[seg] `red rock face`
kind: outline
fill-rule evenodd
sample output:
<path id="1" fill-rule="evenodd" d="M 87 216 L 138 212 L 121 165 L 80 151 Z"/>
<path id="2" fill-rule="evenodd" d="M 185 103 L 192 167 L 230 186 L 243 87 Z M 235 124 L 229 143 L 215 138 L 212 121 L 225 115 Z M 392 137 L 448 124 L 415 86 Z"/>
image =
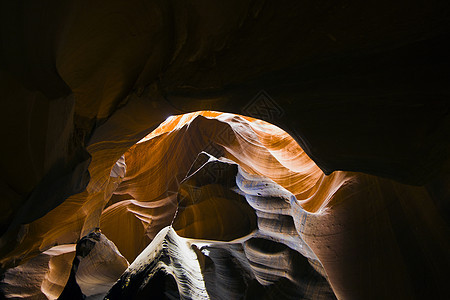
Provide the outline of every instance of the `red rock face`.
<path id="1" fill-rule="evenodd" d="M 27 225 L 21 243 L 3 260 L 7 262 L 17 257 L 24 258 L 18 267 L 7 270 L 2 285 L 5 296 L 11 296 L 24 289 L 19 282 L 29 281 L 35 294 L 63 298 L 75 293 L 91 296 L 108 294 L 108 299 L 138 297 L 154 292 L 161 280 L 169 290 L 157 292 L 181 295 L 186 298 L 227 299 L 242 296 L 279 294 L 286 298 L 365 298 L 375 282 L 380 285 L 376 297 L 402 297 L 415 289 L 410 285 L 423 275 L 409 276 L 412 261 L 406 251 L 432 255 L 446 262 L 448 242 L 445 221 L 425 188 L 401 184 L 391 180 L 361 173 L 339 171 L 327 176 L 321 171 L 289 134 L 274 125 L 257 119 L 230 114 L 206 111 L 171 117 L 105 168 L 105 160 L 91 163 L 91 182 L 84 192 L 70 197 L 43 217 Z M 76 258 L 63 259 L 49 254 L 60 245 L 38 254 L 52 244 L 76 243 L 79 237 L 95 231 L 98 227 L 101 231 L 96 238 L 84 239 L 78 242 Z M 64 284 L 43 284 L 56 272 L 66 275 Z M 155 284 L 144 280 L 153 274 L 170 274 L 155 276 Z M 173 276 L 178 288 L 168 281 L 168 275 Z M 228 290 L 223 278 L 236 289 Z M 397 266 L 384 276 L 384 272 L 392 265 Z M 119 283 L 109 290 L 124 271 Z M 444 272 L 443 265 L 433 268 Z M 134 262 L 128 270 L 128 262 Z"/>
<path id="2" fill-rule="evenodd" d="M 450 84 L 449 4 L 442 1 L 419 3 L 383 1 L 357 3 L 341 1 L 334 3 L 247 1 L 110 1 L 106 4 L 71 1 L 61 3 L 50 0 L 32 4 L 19 1 L 0 4 L 1 181 L 0 230 L 1 292 L 7 297 L 50 298 L 83 297 L 144 297 L 234 299 L 310 298 L 369 299 L 447 299 L 450 261 L 450 162 L 449 88 Z"/>

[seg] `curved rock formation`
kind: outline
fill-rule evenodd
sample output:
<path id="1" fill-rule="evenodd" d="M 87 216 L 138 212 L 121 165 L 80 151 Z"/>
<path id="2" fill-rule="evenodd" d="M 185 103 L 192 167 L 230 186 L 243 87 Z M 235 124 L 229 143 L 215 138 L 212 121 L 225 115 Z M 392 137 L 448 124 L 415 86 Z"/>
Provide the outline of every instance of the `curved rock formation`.
<path id="1" fill-rule="evenodd" d="M 26 262 L 14 268 L 7 270 L 1 283 L 1 290 L 6 298 L 45 299 L 45 296 L 51 299 L 56 299 L 62 292 L 69 278 L 70 271 L 75 253 L 75 244 L 67 244 L 54 247 L 38 255 Z"/>
<path id="2" fill-rule="evenodd" d="M 135 262 L 106 297 L 128 297 L 154 293 L 161 282 L 167 286 L 168 291 L 158 291 L 165 297 L 176 295 L 186 298 L 228 299 L 243 296 L 249 299 L 262 295 L 269 299 L 276 297 L 312 299 L 378 297 L 404 297 L 415 290 L 414 283 L 424 279 L 424 273 L 409 273 L 417 259 L 430 259 L 431 255 L 442 264 L 431 268 L 443 272 L 450 261 L 446 251 L 450 247 L 445 222 L 424 188 L 405 185 L 394 181 L 360 173 L 335 172 L 327 177 L 289 135 L 274 125 L 253 118 L 214 112 L 199 112 L 169 118 L 102 171 L 98 165 L 90 180 L 99 186 L 99 191 L 92 189 L 69 198 L 61 205 L 42 218 L 28 225 L 36 234 L 27 233 L 11 257 L 24 256 L 35 260 L 32 254 L 46 243 L 59 243 L 75 232 L 81 236 L 99 226 L 108 239 L 94 231 L 78 242 L 79 247 L 89 242 L 88 253 L 77 254 L 70 271 L 68 263 L 64 272 L 72 274 L 60 299 L 77 291 L 87 296 L 104 295 L 126 268 L 127 260 Z M 66 217 L 66 225 L 58 228 L 49 226 L 53 220 L 63 221 L 62 216 Z M 108 257 L 108 250 L 118 259 L 117 269 Z M 433 276 L 436 287 L 443 283 L 443 277 Z M 383 287 L 374 292 L 370 285 L 375 281 Z M 384 270 L 403 261 L 386 276 Z M 180 252 L 188 251 L 191 259 L 183 258 Z M 186 264 L 192 264 L 193 258 L 196 266 L 191 272 Z M 41 283 L 44 272 L 33 280 Z M 12 276 L 8 275 L 3 282 L 5 287 Z M 75 220 L 79 227 L 68 226 Z M 440 295 L 441 289 L 435 288 L 436 295 Z M 395 223 L 396 218 L 402 218 L 403 222 Z M 417 248 L 411 249 L 411 240 Z M 236 287 L 227 291 L 227 286 Z"/>
<path id="3" fill-rule="evenodd" d="M 5 297 L 51 298 L 88 295 L 93 299 L 102 297 L 130 262 L 131 266 L 110 294 L 132 275 L 138 293 L 167 297 L 252 298 L 333 297 L 340 299 L 447 299 L 450 262 L 450 101 L 450 43 L 450 4 L 444 1 L 339 1 L 331 3 L 320 1 L 167 1 L 145 0 L 95 2 L 42 0 L 38 2 L 6 1 L 0 3 L 0 44 L 1 146 L 0 257 L 1 290 Z M 150 249 L 157 250 L 160 264 L 152 266 Z M 187 258 L 193 258 L 186 274 L 178 273 Z M 142 274 L 154 274 L 150 281 L 138 279 Z M 186 248 L 186 258 L 175 252 Z M 90 253 L 82 252 L 87 242 Z"/>
<path id="4" fill-rule="evenodd" d="M 92 299 L 101 299 L 112 286 L 120 275 L 126 270 L 129 265 L 128 261 L 119 253 L 115 245 L 109 240 L 97 229 L 82 238 L 76 245 L 76 255 L 73 261 L 69 279 L 66 284 L 64 289 L 57 299 L 79 299 L 85 297 Z"/>

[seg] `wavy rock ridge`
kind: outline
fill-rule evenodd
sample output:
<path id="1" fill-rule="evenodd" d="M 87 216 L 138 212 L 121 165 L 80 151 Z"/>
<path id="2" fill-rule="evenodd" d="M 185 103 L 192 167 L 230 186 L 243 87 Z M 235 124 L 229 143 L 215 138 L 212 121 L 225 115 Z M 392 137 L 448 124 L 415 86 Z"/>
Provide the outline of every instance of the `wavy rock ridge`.
<path id="1" fill-rule="evenodd" d="M 149 283 L 144 281 L 161 270 L 174 276 L 182 299 L 235 299 L 239 298 L 252 299 L 259 296 L 269 300 L 279 297 L 290 299 L 333 299 L 334 295 L 328 283 L 322 266 L 312 251 L 297 233 L 291 213 L 291 205 L 297 204 L 294 196 L 270 180 L 257 176 L 250 176 L 240 169 L 233 163 L 219 161 L 203 152 L 199 158 L 204 164 L 182 182 L 178 196 L 180 205 L 172 227 L 163 229 L 153 241 L 134 262 L 107 296 L 108 299 L 121 299 L 142 297 Z M 237 209 L 231 202 L 239 202 L 248 208 Z M 240 195 L 241 199 L 228 195 L 229 189 Z M 216 189 L 217 184 L 226 189 Z M 222 200 L 218 204 L 216 199 Z"/>
<path id="2" fill-rule="evenodd" d="M 77 290 L 93 299 L 105 296 L 109 299 L 139 297 L 156 293 L 162 297 L 192 299 L 278 298 L 295 299 L 339 298 L 343 299 L 404 297 L 416 290 L 413 283 L 424 279 L 421 272 L 410 273 L 417 257 L 432 257 L 441 264 L 431 266 L 444 272 L 450 261 L 446 250 L 450 246 L 445 222 L 425 189 L 366 174 L 340 171 L 326 176 L 288 134 L 277 127 L 261 120 L 229 114 L 208 111 L 170 117 L 155 130 L 125 152 L 119 153 L 117 148 L 111 149 L 115 154 L 108 154 L 108 146 L 92 156 L 90 183 L 85 191 L 71 197 L 41 218 L 29 224 L 16 248 L 3 258 L 3 263 L 21 257 L 21 265 L 8 269 L 2 283 L 2 291 L 7 296 L 63 298 Z M 437 295 L 442 295 L 445 278 L 436 276 L 430 284 Z M 59 281 L 49 286 L 47 282 L 56 272 L 69 281 L 64 286 Z M 34 292 L 24 292 L 21 282 L 26 282 Z M 88 243 L 89 252 L 80 254 L 79 248 Z M 55 244 L 67 245 L 72 250 L 60 250 Z M 375 290 L 369 285 L 376 281 L 382 287 Z M 384 271 L 391 265 L 397 265 L 388 275 Z M 107 154 L 99 160 L 99 153 Z M 116 279 L 120 280 L 109 290 Z M 77 243 L 76 257 L 73 249 Z"/>

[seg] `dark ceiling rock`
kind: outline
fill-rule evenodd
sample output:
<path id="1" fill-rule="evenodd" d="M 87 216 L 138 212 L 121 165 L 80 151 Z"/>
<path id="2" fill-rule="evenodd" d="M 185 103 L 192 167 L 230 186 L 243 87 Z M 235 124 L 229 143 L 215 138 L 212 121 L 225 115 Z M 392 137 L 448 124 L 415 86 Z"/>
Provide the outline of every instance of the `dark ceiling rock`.
<path id="1" fill-rule="evenodd" d="M 422 184 L 439 175 L 448 152 L 449 49 L 447 43 L 449 32 L 449 4 L 443 1 L 413 2 L 372 1 L 363 3 L 340 1 L 334 3 L 299 1 L 283 1 L 275 3 L 264 1 L 229 2 L 181 1 L 109 1 L 107 5 L 76 2 L 61 4 L 53 0 L 31 5 L 27 2 L 2 3 L 2 66 L 30 91 L 38 90 L 51 99 L 73 94 L 75 99 L 75 128 L 81 128 L 88 136 L 135 93 L 139 95 L 154 82 L 158 82 L 158 92 L 174 107 L 172 113 L 208 109 L 245 114 L 245 108 L 260 90 L 265 89 L 282 113 L 279 118 L 256 116 L 278 125 L 293 135 L 326 174 L 338 169 L 367 172 L 414 184 Z M 155 98 L 156 94 L 150 93 L 149 98 Z"/>

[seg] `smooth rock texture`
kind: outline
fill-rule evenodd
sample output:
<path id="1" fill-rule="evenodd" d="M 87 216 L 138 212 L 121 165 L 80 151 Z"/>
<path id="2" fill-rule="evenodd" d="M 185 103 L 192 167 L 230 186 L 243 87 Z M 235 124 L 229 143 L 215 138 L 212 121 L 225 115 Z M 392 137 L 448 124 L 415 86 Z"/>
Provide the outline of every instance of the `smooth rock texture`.
<path id="1" fill-rule="evenodd" d="M 107 292 L 112 286 L 119 276 L 126 270 L 129 265 L 128 261 L 119 253 L 116 246 L 101 233 L 98 228 L 85 236 L 77 243 L 75 257 L 70 272 L 70 276 L 63 291 L 57 298 L 61 300 L 68 299 L 81 299 L 85 297 L 88 299 L 102 299 Z"/>
<path id="2" fill-rule="evenodd" d="M 1 283 L 0 287 L 5 297 L 15 299 L 19 298 L 28 299 L 56 299 L 62 292 L 69 278 L 70 270 L 75 253 L 75 245 L 62 245 L 53 247 L 17 267 L 7 270 Z"/>
<path id="3" fill-rule="evenodd" d="M 282 291 L 285 298 L 372 298 L 413 297 L 414 293 L 442 295 L 445 276 L 441 276 L 449 262 L 448 251 L 450 246 L 445 221 L 425 188 L 405 185 L 394 181 L 360 173 L 336 172 L 328 176 L 322 173 L 288 134 L 274 125 L 252 118 L 214 112 L 204 112 L 170 117 L 156 129 L 127 151 L 108 168 L 110 177 L 102 180 L 105 191 L 92 198 L 87 191 L 74 198 L 101 207 L 101 216 L 95 213 L 72 216 L 80 218 L 79 225 L 96 217 L 102 231 L 114 244 L 109 247 L 130 261 L 139 261 L 143 274 L 154 274 L 156 283 L 138 282 L 126 293 L 147 295 L 147 289 L 168 296 L 178 293 L 184 298 L 199 297 L 198 293 L 213 298 L 264 295 L 270 299 Z M 147 258 L 137 260 L 149 244 L 164 252 L 164 262 L 180 259 L 170 243 L 152 240 L 170 225 L 172 239 L 185 238 L 199 250 L 188 250 L 198 261 L 198 270 L 187 276 L 203 276 L 200 291 L 194 292 L 198 284 L 179 286 L 180 279 L 165 276 L 166 271 Z M 81 264 L 87 270 L 95 265 L 84 258 L 73 275 L 83 294 L 89 295 L 89 289 L 106 293 L 99 281 L 113 282 L 122 274 L 111 268 L 94 272 L 79 270 Z M 310 285 L 299 272 L 309 269 L 319 279 L 319 285 L 307 291 L 300 287 Z M 69 199 L 63 204 L 69 212 L 80 205 Z M 237 287 L 230 296 L 221 280 L 225 275 L 227 284 Z M 420 280 L 435 287 L 434 291 L 420 289 Z M 58 229 L 64 235 L 71 233 L 73 227 L 68 226 Z M 232 269 L 222 265 L 224 259 L 234 261 Z M 29 227 L 46 230 L 37 226 L 44 223 L 47 216 Z M 211 261 L 201 255 L 202 250 L 212 252 Z M 427 265 L 422 262 L 431 260 L 440 261 L 439 265 Z M 182 259 L 173 268 L 186 269 Z M 168 291 L 155 288 L 163 282 Z M 375 281 L 380 287 L 375 290 L 371 287 Z M 409 273 L 419 266 L 421 272 Z M 393 265 L 388 276 L 384 273 Z M 298 264 L 292 267 L 291 259 Z"/>

